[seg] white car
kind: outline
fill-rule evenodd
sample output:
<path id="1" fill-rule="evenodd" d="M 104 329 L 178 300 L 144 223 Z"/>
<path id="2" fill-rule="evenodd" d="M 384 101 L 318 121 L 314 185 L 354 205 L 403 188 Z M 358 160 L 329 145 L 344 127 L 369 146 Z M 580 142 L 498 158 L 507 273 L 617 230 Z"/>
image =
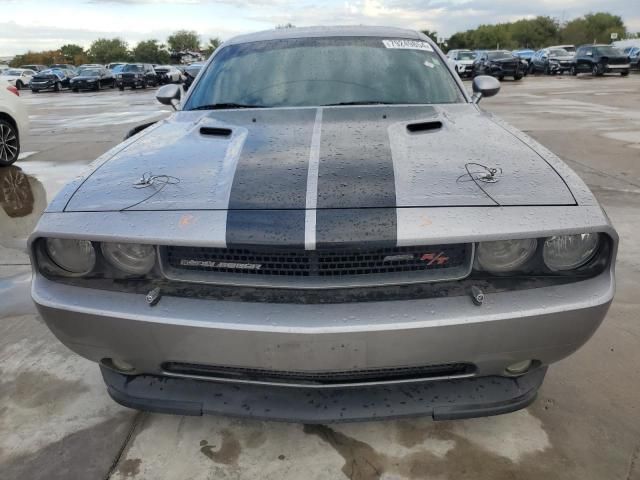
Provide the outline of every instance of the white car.
<path id="1" fill-rule="evenodd" d="M 173 83 L 182 83 L 183 79 L 182 73 L 176 67 L 169 65 L 159 65 L 154 67 L 155 73 L 158 75 L 160 84 Z"/>
<path id="2" fill-rule="evenodd" d="M 12 68 L 5 71 L 0 75 L 0 85 L 6 85 L 7 81 L 11 85 L 16 87 L 19 91 L 24 88 L 28 88 L 32 78 L 37 72 L 28 69 Z"/>
<path id="3" fill-rule="evenodd" d="M 476 55 L 475 52 L 468 50 L 450 50 L 447 54 L 450 63 L 454 68 L 461 78 L 471 77 L 473 73 L 473 64 Z"/>
<path id="4" fill-rule="evenodd" d="M 0 167 L 8 166 L 16 161 L 20 152 L 20 146 L 24 139 L 28 131 L 28 117 L 26 109 L 18 94 L 17 87 L 1 85 L 0 88 Z"/>

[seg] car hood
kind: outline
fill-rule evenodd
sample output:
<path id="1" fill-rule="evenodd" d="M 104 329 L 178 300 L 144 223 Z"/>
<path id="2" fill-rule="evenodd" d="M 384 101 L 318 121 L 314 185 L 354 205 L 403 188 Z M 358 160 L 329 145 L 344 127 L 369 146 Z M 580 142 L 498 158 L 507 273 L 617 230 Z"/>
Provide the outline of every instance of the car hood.
<path id="1" fill-rule="evenodd" d="M 375 106 L 265 109 L 179 112 L 151 127 L 112 151 L 80 185 L 66 205 L 65 211 L 176 210 L 275 210 L 393 208 L 463 206 L 575 205 L 575 199 L 563 180 L 541 154 L 470 103 L 444 106 Z"/>
<path id="2" fill-rule="evenodd" d="M 564 55 L 562 56 L 550 56 L 549 58 L 550 60 L 565 61 L 570 61 L 574 60 L 575 57 L 572 55 Z"/>
<path id="3" fill-rule="evenodd" d="M 96 80 L 100 78 L 97 76 L 76 76 L 71 79 L 72 81 L 77 80 Z"/>

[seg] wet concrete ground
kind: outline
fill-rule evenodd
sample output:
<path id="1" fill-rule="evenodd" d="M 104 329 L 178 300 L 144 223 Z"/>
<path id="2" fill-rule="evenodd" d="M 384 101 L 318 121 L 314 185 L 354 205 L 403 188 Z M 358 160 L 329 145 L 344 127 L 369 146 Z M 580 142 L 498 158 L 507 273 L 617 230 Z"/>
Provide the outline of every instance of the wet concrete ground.
<path id="1" fill-rule="evenodd" d="M 31 111 L 32 135 L 23 147 L 23 159 L 12 168 L 0 169 L 0 428 L 0 479 L 209 479 L 213 478 L 334 479 L 424 478 L 443 479 L 640 479 L 640 413 L 637 402 L 640 391 L 640 325 L 638 321 L 640 270 L 640 111 L 640 74 L 629 77 L 539 77 L 505 83 L 499 96 L 483 101 L 483 106 L 526 131 L 562 157 L 587 181 L 605 207 L 621 237 L 617 276 L 619 292 L 607 318 L 592 340 L 575 355 L 551 368 L 537 401 L 527 410 L 499 417 L 440 423 L 419 419 L 325 426 L 307 426 L 212 417 L 196 418 L 137 413 L 117 405 L 107 397 L 97 366 L 71 353 L 56 340 L 39 319 L 28 296 L 30 270 L 24 242 L 51 197 L 91 161 L 119 141 L 135 125 L 166 115 L 166 109 L 153 101 L 154 91 L 21 94 Z"/>

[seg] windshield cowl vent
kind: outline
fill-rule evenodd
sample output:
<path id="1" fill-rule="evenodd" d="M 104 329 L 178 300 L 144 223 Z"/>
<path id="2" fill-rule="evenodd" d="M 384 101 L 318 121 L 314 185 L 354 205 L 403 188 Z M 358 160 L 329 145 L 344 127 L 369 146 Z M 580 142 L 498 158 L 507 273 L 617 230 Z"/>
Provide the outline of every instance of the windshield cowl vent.
<path id="1" fill-rule="evenodd" d="M 407 126 L 407 130 L 412 133 L 420 133 L 424 132 L 440 130 L 443 126 L 441 121 L 427 121 L 429 122 L 424 122 L 409 124 Z"/>
<path id="2" fill-rule="evenodd" d="M 232 130 L 227 128 L 211 127 L 200 127 L 200 134 L 204 135 L 220 137 L 230 137 L 232 133 Z"/>

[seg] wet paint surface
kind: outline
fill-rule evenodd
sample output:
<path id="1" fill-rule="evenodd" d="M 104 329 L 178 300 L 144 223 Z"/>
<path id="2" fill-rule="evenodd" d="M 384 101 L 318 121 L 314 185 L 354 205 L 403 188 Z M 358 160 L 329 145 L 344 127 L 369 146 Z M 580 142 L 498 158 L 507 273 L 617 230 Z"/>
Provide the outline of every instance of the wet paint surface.
<path id="1" fill-rule="evenodd" d="M 0 429 L 0 477 L 17 478 L 208 479 L 212 478 L 307 479 L 452 479 L 589 479 L 618 478 L 631 480 L 640 477 L 640 422 L 637 410 L 639 374 L 628 366 L 640 364 L 637 286 L 640 282 L 640 248 L 637 243 L 640 202 L 640 168 L 633 133 L 640 131 L 640 74 L 627 78 L 528 78 L 519 83 L 505 82 L 501 93 L 481 105 L 512 122 L 568 161 L 595 191 L 622 237 L 618 266 L 618 294 L 607 318 L 595 337 L 575 355 L 551 368 L 537 402 L 525 411 L 499 417 L 436 424 L 427 419 L 306 427 L 302 425 L 262 422 L 215 417 L 182 417 L 148 414 L 136 422 L 136 413 L 118 406 L 106 394 L 97 367 L 66 350 L 41 323 L 30 305 L 28 285 L 30 270 L 25 252 L 25 240 L 51 197 L 95 158 L 118 143 L 136 123 L 119 123 L 148 116 L 160 108 L 153 100 L 154 91 L 88 94 L 22 93 L 31 110 L 34 132 L 24 147 L 31 154 L 2 176 L 6 181 L 0 211 Z M 184 219 L 181 228 L 187 228 L 192 219 Z M 81 128 L 71 125 L 76 117 Z"/>

